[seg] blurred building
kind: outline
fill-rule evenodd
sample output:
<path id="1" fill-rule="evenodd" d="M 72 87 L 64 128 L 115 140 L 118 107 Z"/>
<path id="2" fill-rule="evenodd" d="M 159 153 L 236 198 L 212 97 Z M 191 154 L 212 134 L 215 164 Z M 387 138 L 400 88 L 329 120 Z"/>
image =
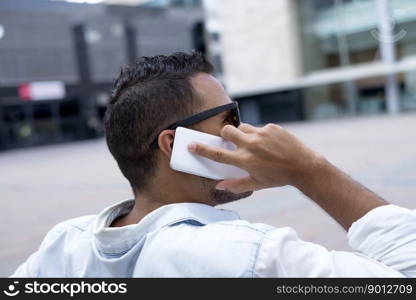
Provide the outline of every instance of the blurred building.
<path id="1" fill-rule="evenodd" d="M 112 86 L 121 66 L 143 55 L 167 54 L 177 51 L 196 49 L 204 50 L 201 35 L 204 13 L 198 1 L 136 1 L 141 6 L 134 6 L 77 3 L 61 1 L 33 0 L 0 0 L 0 150 L 4 149 L 62 142 L 102 136 L 102 119 Z"/>
<path id="2" fill-rule="evenodd" d="M 102 119 L 113 81 L 121 66 L 139 56 L 162 54 L 194 49 L 206 54 L 214 64 L 218 77 L 224 84 L 230 95 L 240 103 L 243 121 L 255 124 L 296 120 L 311 120 L 363 114 L 395 113 L 416 110 L 416 0 L 156 0 L 0 0 L 0 150 L 103 136 Z"/>
<path id="3" fill-rule="evenodd" d="M 261 1 L 249 0 L 205 0 L 207 37 L 211 54 L 222 63 L 222 78 L 231 95 L 241 103 L 244 120 L 257 123 L 293 120 L 330 118 L 358 114 L 394 113 L 416 109 L 416 0 L 265 0 Z"/>

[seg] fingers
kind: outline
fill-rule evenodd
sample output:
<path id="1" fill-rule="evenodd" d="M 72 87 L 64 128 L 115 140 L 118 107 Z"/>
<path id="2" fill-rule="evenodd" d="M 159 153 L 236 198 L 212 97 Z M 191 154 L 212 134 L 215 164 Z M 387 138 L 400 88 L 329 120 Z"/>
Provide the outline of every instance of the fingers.
<path id="1" fill-rule="evenodd" d="M 203 156 L 210 159 L 221 163 L 230 164 L 238 166 L 239 165 L 239 161 L 238 156 L 235 152 L 230 150 L 219 148 L 215 148 L 207 145 L 196 143 L 193 142 L 188 145 L 188 150 L 193 153 Z"/>
<path id="2" fill-rule="evenodd" d="M 245 133 L 250 134 L 248 133 L 253 133 L 257 132 L 258 129 L 255 127 L 249 124 L 245 123 L 241 123 L 241 125 L 237 128 L 240 130 L 244 132 Z"/>
<path id="3" fill-rule="evenodd" d="M 247 142 L 248 139 L 247 134 L 235 127 L 231 125 L 228 125 L 224 126 L 220 133 L 223 138 L 232 142 L 237 145 L 241 145 Z"/>
<path id="4" fill-rule="evenodd" d="M 236 194 L 256 190 L 256 184 L 252 179 L 251 177 L 242 177 L 244 178 L 232 179 L 224 180 L 220 182 L 216 185 L 216 189 L 229 191 Z"/>

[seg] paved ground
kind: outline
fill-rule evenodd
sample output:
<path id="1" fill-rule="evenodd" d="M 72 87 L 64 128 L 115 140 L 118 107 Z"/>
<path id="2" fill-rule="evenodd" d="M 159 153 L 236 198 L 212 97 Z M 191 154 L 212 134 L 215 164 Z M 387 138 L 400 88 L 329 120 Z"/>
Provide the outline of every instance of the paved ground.
<path id="1" fill-rule="evenodd" d="M 0 276 L 7 276 L 36 249 L 46 232 L 55 224 L 66 219 L 87 214 L 94 214 L 110 204 L 131 197 L 130 188 L 119 172 L 102 139 L 85 142 L 6 152 L 0 153 L 0 208 L 2 212 L 2 225 L 0 229 Z M 397 117 L 384 116 L 303 123 L 283 124 L 314 149 L 322 153 L 332 162 L 391 202 L 416 209 L 416 114 L 408 114 Z M 293 226 L 302 238 L 324 245 L 329 249 L 349 249 L 346 240 L 345 232 L 317 206 L 293 188 L 263 190 L 244 200 L 223 206 L 239 212 L 241 217 L 254 222 L 262 222 L 278 226 Z"/>

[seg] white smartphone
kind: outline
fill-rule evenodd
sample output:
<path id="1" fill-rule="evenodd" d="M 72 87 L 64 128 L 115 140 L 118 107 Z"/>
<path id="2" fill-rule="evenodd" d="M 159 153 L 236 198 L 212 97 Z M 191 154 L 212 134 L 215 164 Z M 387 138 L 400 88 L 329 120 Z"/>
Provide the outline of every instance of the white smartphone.
<path id="1" fill-rule="evenodd" d="M 229 141 L 225 140 L 221 137 L 189 129 L 182 127 L 178 127 L 176 130 L 170 163 L 170 167 L 175 170 L 199 176 L 216 180 L 228 179 L 244 177 L 250 175 L 245 170 L 231 165 L 220 163 L 214 161 L 196 154 L 192 153 L 188 150 L 188 145 L 192 142 L 197 142 L 218 148 L 222 148 L 230 150 L 236 150 L 236 145 Z"/>

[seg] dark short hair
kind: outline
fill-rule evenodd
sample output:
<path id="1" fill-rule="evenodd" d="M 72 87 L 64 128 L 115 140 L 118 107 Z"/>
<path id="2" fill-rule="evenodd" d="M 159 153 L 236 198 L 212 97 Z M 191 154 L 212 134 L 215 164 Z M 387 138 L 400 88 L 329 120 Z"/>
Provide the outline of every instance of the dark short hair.
<path id="1" fill-rule="evenodd" d="M 154 173 L 157 166 L 156 150 L 150 148 L 151 142 L 163 128 L 174 122 L 193 114 L 201 106 L 202 101 L 191 85 L 190 78 L 200 72 L 213 74 L 213 65 L 202 55 L 195 52 L 186 53 L 178 52 L 168 56 L 162 55 L 140 58 L 134 62 L 122 68 L 120 73 L 115 82 L 113 92 L 105 114 L 104 121 L 106 140 L 109 150 L 117 162 L 121 171 L 130 183 L 134 191 L 144 189 Z"/>

